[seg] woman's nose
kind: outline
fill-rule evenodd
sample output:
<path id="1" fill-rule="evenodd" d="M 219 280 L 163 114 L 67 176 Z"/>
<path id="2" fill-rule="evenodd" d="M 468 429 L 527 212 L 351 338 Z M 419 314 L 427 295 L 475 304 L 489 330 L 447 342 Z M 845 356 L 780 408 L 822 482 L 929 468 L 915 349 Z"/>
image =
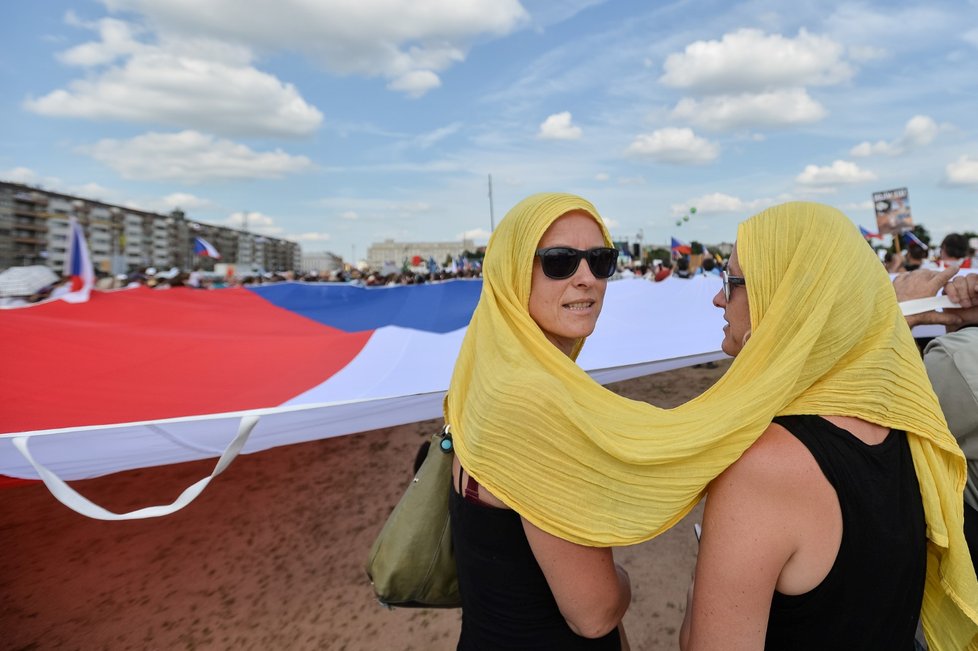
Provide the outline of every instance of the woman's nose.
<path id="1" fill-rule="evenodd" d="M 595 282 L 596 279 L 591 270 L 589 265 L 586 260 L 581 260 L 577 269 L 572 278 L 573 283 L 579 285 L 589 285 Z"/>
<path id="2" fill-rule="evenodd" d="M 726 300 L 722 289 L 717 292 L 713 298 L 712 302 L 715 307 L 722 309 L 724 309 L 726 304 Z"/>

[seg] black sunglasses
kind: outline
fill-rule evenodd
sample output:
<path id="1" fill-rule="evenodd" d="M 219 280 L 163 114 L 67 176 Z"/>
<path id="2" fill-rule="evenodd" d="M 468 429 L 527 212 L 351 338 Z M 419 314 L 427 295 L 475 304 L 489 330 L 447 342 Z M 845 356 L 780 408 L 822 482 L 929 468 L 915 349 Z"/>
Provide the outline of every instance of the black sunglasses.
<path id="1" fill-rule="evenodd" d="M 746 286 L 746 281 L 744 277 L 730 275 L 725 267 L 722 271 L 721 274 L 724 296 L 726 301 L 730 300 L 732 286 Z"/>
<path id="2" fill-rule="evenodd" d="M 586 259 L 591 272 L 596 279 L 607 279 L 614 275 L 617 269 L 618 250 L 610 247 L 598 247 L 582 250 L 569 247 L 550 247 L 537 250 L 535 254 L 540 258 L 543 272 L 550 279 L 565 279 L 575 275 L 581 259 Z"/>

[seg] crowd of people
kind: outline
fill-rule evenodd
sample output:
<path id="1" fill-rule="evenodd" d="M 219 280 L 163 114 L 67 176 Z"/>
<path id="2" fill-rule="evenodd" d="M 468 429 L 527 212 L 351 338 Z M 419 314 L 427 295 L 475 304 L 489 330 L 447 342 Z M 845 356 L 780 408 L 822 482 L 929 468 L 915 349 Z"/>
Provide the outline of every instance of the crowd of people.
<path id="1" fill-rule="evenodd" d="M 186 270 L 175 267 L 160 269 L 150 266 L 138 267 L 125 274 L 111 274 L 96 269 L 95 289 L 110 290 L 138 286 L 160 289 L 179 287 L 210 289 L 294 281 L 313 283 L 346 283 L 368 287 L 414 285 L 458 279 L 482 278 L 481 262 L 456 267 L 419 270 L 405 267 L 393 272 L 350 266 L 329 271 L 300 271 L 248 272 L 221 274 L 197 268 Z M 919 269 L 942 270 L 951 266 L 963 268 L 978 268 L 975 246 L 963 234 L 951 233 L 945 237 L 934 255 L 920 243 L 912 242 L 903 250 L 886 253 L 882 263 L 891 274 Z M 657 283 L 672 277 L 686 279 L 702 275 L 719 277 L 726 260 L 716 253 L 706 253 L 701 255 L 679 254 L 670 259 L 619 261 L 612 279 L 643 278 Z M 58 298 L 70 291 L 70 278 L 63 277 L 28 294 L 0 298 L 1 305 L 25 305 Z"/>

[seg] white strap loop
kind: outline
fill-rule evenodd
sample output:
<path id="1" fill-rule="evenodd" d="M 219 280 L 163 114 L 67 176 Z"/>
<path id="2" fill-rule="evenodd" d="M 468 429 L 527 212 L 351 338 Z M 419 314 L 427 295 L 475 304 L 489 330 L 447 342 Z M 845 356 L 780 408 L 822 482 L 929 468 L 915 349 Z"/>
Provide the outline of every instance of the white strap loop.
<path id="1" fill-rule="evenodd" d="M 95 519 L 112 521 L 141 519 L 165 516 L 184 508 L 200 495 L 213 478 L 225 470 L 242 449 L 259 420 L 258 416 L 249 415 L 242 417 L 237 434 L 224 451 L 211 474 L 185 489 L 175 501 L 168 505 L 152 506 L 125 513 L 114 513 L 92 502 L 77 492 L 50 470 L 35 460 L 31 454 L 28 445 L 30 437 L 25 436 L 13 438 L 13 444 L 34 468 L 54 497 L 71 509 L 82 515 Z"/>

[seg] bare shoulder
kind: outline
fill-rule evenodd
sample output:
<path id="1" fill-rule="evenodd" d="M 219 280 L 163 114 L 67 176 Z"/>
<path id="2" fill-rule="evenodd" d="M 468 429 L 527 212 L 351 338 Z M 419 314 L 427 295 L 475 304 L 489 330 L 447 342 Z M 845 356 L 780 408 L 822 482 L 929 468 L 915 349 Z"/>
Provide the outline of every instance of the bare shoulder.
<path id="1" fill-rule="evenodd" d="M 714 480 L 710 488 L 710 493 L 732 490 L 761 490 L 774 489 L 773 496 L 786 496 L 786 490 L 793 487 L 802 490 L 809 489 L 813 482 L 820 481 L 822 476 L 819 467 L 805 445 L 779 424 L 771 423 L 757 440 L 744 453 L 739 459 Z"/>

